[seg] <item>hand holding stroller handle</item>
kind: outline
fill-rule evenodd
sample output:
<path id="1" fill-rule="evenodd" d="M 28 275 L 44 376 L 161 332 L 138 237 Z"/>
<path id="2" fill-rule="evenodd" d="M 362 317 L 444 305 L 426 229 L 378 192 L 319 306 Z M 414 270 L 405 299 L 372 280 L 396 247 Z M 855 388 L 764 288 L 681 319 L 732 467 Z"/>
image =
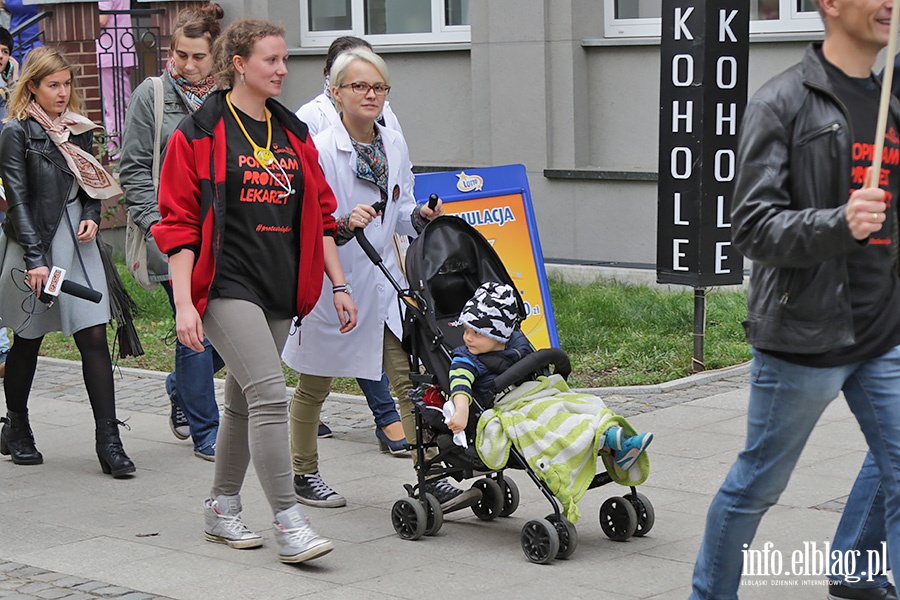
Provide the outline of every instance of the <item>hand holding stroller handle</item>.
<path id="1" fill-rule="evenodd" d="M 377 266 L 383 261 L 377 250 L 374 248 L 365 235 L 363 228 L 359 227 L 354 230 L 354 234 L 359 244 L 370 260 Z"/>
<path id="2" fill-rule="evenodd" d="M 566 379 L 571 371 L 571 365 L 568 357 L 564 351 L 558 348 L 548 348 L 536 351 L 524 357 L 496 378 L 494 384 L 494 391 L 499 392 L 528 378 L 534 373 L 552 364 L 555 368 L 554 372 Z"/>
<path id="3" fill-rule="evenodd" d="M 437 204 L 440 199 L 438 195 L 433 193 L 429 196 L 428 207 L 430 210 L 434 210 Z"/>

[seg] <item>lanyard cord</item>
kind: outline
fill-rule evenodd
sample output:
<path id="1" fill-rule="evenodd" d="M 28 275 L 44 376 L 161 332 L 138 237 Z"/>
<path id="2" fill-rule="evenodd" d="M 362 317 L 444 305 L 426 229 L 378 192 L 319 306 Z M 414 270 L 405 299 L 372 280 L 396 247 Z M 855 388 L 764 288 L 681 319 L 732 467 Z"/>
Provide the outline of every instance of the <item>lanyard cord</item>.
<path id="1" fill-rule="evenodd" d="M 274 162 L 275 158 L 271 150 L 272 136 L 272 127 L 270 115 L 268 110 L 264 109 L 267 127 L 267 138 L 266 147 L 264 148 L 256 144 L 247 131 L 236 111 L 230 99 L 232 92 L 228 92 L 226 99 L 227 104 L 231 112 L 243 134 L 254 150 L 254 156 L 261 165 L 266 168 Z"/>

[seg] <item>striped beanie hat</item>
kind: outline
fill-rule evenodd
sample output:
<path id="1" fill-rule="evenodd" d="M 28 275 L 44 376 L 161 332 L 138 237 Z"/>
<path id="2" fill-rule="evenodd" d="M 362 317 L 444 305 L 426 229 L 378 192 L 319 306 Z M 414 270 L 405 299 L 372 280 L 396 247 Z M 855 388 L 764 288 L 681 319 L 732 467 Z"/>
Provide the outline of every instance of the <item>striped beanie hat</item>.
<path id="1" fill-rule="evenodd" d="M 493 282 L 487 282 L 480 285 L 476 290 L 472 298 L 465 304 L 458 320 L 462 324 L 485 336 L 500 342 L 508 342 L 514 330 L 518 317 L 517 311 L 518 307 L 514 289 L 510 285 Z"/>

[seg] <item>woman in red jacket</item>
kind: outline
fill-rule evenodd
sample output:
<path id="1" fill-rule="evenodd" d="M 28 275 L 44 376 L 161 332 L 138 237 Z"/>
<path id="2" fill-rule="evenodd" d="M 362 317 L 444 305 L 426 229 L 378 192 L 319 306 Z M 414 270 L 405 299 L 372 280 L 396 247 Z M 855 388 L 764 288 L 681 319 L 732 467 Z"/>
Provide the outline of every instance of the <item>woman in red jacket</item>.
<path id="1" fill-rule="evenodd" d="M 319 167 L 316 150 L 303 124 L 274 98 L 281 93 L 288 58 L 282 27 L 261 20 L 241 19 L 229 26 L 217 40 L 213 51 L 220 90 L 208 97 L 199 110 L 184 119 L 170 139 L 160 181 L 159 201 L 162 220 L 151 229 L 160 249 L 169 256 L 179 341 L 201 353 L 204 332 L 228 366 L 224 409 L 217 440 L 215 475 L 210 497 L 205 503 L 205 538 L 237 548 L 259 547 L 263 541 L 241 521 L 240 489 L 251 459 L 275 517 L 274 528 L 281 562 L 303 562 L 330 552 L 333 544 L 314 533 L 293 494 L 285 388 L 280 356 L 292 319 L 301 319 L 317 302 L 325 271 L 335 288 L 334 303 L 344 333 L 356 325 L 356 306 L 348 295 L 333 236 L 336 200 Z"/>

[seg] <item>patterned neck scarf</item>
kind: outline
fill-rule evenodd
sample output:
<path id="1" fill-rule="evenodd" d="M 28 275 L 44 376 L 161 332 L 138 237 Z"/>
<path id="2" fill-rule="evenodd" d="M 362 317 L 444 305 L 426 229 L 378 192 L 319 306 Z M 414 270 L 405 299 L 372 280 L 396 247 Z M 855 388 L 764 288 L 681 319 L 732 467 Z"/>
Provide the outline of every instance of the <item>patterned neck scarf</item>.
<path id="1" fill-rule="evenodd" d="M 165 72 L 173 86 L 188 108 L 190 113 L 195 112 L 202 104 L 208 95 L 217 89 L 215 78 L 212 74 L 195 83 L 190 82 L 179 74 L 175 67 L 175 61 L 174 57 L 170 57 L 166 66 Z"/>
<path id="2" fill-rule="evenodd" d="M 68 140 L 71 134 L 79 134 L 89 131 L 102 128 L 80 114 L 67 110 L 55 120 L 51 119 L 36 101 L 32 100 L 28 107 L 28 114 L 43 127 L 49 138 L 60 150 L 69 168 L 75 176 L 79 184 L 93 199 L 106 199 L 120 195 L 122 191 L 110 174 L 98 163 L 95 157 Z"/>
<path id="3" fill-rule="evenodd" d="M 370 182 L 377 186 L 381 194 L 381 201 L 387 201 L 388 174 L 388 165 L 384 147 L 380 132 L 376 131 L 376 135 L 371 144 L 363 144 L 358 142 L 351 137 L 351 141 L 357 156 L 357 178 Z"/>

